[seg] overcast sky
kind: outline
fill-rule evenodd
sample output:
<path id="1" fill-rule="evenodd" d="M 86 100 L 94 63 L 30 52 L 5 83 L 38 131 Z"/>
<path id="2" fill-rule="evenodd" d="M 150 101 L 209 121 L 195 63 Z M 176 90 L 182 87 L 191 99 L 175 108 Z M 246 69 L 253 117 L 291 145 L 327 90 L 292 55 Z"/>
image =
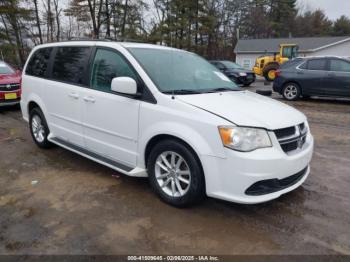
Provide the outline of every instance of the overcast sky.
<path id="1" fill-rule="evenodd" d="M 333 20 L 338 18 L 342 15 L 346 15 L 350 18 L 350 0 L 299 0 L 299 4 L 303 7 L 303 9 L 309 10 L 313 10 L 318 8 L 324 10 L 329 18 Z"/>

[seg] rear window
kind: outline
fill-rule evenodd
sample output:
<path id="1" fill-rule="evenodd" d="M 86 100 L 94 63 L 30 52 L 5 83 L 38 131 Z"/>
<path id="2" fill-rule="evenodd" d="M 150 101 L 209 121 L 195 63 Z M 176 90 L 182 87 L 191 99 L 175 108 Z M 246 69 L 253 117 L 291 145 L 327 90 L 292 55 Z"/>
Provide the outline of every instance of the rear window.
<path id="1" fill-rule="evenodd" d="M 32 56 L 26 68 L 25 74 L 38 77 L 45 77 L 46 75 L 48 65 L 51 53 L 53 49 L 54 48 L 44 48 L 37 50 Z"/>
<path id="2" fill-rule="evenodd" d="M 69 83 L 82 84 L 83 80 L 85 67 L 88 63 L 90 52 L 90 47 L 58 47 L 57 52 L 55 56 L 54 61 L 52 73 L 52 77 L 53 79 Z"/>
<path id="3" fill-rule="evenodd" d="M 309 60 L 308 62 L 307 69 L 310 70 L 325 70 L 326 66 L 326 64 L 327 60 L 325 59 L 316 59 L 312 60 Z"/>
<path id="4" fill-rule="evenodd" d="M 337 59 L 333 59 L 331 60 L 330 61 L 330 71 L 341 72 L 350 72 L 350 62 L 345 61 L 343 60 Z"/>

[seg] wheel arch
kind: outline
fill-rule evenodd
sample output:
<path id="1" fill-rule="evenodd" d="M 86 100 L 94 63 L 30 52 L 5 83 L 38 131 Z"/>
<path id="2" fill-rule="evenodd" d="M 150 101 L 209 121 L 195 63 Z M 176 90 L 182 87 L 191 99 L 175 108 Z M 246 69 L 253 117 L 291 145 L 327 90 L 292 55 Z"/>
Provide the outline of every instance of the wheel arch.
<path id="1" fill-rule="evenodd" d="M 199 156 L 195 149 L 187 142 L 181 138 L 178 137 L 173 135 L 165 134 L 159 134 L 154 136 L 147 142 L 144 152 L 144 158 L 146 168 L 147 166 L 147 162 L 151 151 L 154 147 L 157 144 L 161 141 L 169 139 L 170 140 L 175 140 L 183 144 L 187 147 L 193 152 L 195 157 L 196 157 L 200 164 L 203 171 L 203 166 L 202 164 Z"/>
<path id="2" fill-rule="evenodd" d="M 42 112 L 43 112 L 44 116 L 46 116 L 46 108 L 43 102 L 39 96 L 35 94 L 31 94 L 31 95 L 27 100 L 27 107 L 26 107 L 28 115 L 30 114 L 30 110 L 31 110 L 35 107 L 39 107 Z"/>
<path id="3" fill-rule="evenodd" d="M 146 145 L 144 152 L 144 156 L 145 166 L 147 169 L 148 159 L 153 148 L 160 142 L 166 140 L 175 140 L 184 145 L 191 151 L 198 162 L 200 167 L 202 171 L 204 182 L 204 189 L 206 193 L 206 187 L 207 189 L 206 182 L 206 178 L 204 170 L 203 164 L 199 156 L 199 155 L 193 147 L 183 139 L 173 135 L 165 134 L 159 134 L 154 136 L 150 139 Z"/>
<path id="4" fill-rule="evenodd" d="M 30 114 L 30 113 L 33 109 L 37 107 L 40 108 L 39 104 L 34 101 L 30 101 L 28 104 L 27 109 L 28 114 Z"/>

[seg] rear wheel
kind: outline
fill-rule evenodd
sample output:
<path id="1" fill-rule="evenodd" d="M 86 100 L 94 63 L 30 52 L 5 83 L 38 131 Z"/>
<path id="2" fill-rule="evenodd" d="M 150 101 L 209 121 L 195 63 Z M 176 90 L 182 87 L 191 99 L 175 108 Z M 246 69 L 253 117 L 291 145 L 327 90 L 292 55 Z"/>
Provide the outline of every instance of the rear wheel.
<path id="1" fill-rule="evenodd" d="M 299 85 L 298 85 L 295 83 L 288 83 L 284 86 L 282 94 L 283 96 L 286 100 L 292 101 L 296 100 L 300 98 L 301 92 Z"/>
<path id="2" fill-rule="evenodd" d="M 187 145 L 175 140 L 163 140 L 156 145 L 152 150 L 149 157 L 147 166 L 150 185 L 163 201 L 174 206 L 183 207 L 195 204 L 201 201 L 205 196 L 205 187 L 203 171 L 199 162 L 194 153 Z"/>
<path id="3" fill-rule="evenodd" d="M 268 64 L 264 70 L 264 76 L 266 80 L 266 81 L 270 81 L 270 82 L 274 81 L 275 77 L 275 74 L 278 68 L 279 68 L 278 64 L 270 64 L 269 66 Z"/>
<path id="4" fill-rule="evenodd" d="M 46 120 L 41 110 L 37 107 L 30 111 L 29 123 L 30 129 L 31 134 L 34 141 L 40 148 L 48 148 L 52 147 L 52 142 L 51 144 L 48 140 L 48 136 L 50 132 L 46 122 Z"/>

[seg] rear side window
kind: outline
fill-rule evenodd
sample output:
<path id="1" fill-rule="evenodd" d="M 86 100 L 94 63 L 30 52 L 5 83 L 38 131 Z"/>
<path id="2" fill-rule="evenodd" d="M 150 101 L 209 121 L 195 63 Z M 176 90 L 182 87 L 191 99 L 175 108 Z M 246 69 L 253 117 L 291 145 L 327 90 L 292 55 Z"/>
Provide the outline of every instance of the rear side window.
<path id="1" fill-rule="evenodd" d="M 331 61 L 330 59 L 330 71 L 343 72 L 350 72 L 350 62 L 347 62 L 343 60 L 336 59 L 332 59 Z"/>
<path id="2" fill-rule="evenodd" d="M 326 59 L 316 59 L 312 60 L 309 60 L 308 62 L 307 69 L 310 70 L 325 70 L 326 66 Z"/>
<path id="3" fill-rule="evenodd" d="M 53 48 L 43 48 L 38 50 L 32 55 L 32 56 L 27 66 L 25 74 L 38 77 L 45 77 L 46 75 L 47 70 L 50 57 Z"/>
<path id="4" fill-rule="evenodd" d="M 58 47 L 57 52 L 55 56 L 54 61 L 52 73 L 52 77 L 53 79 L 69 83 L 78 84 L 83 84 L 84 72 L 89 59 L 90 51 L 90 47 L 77 47 Z"/>

